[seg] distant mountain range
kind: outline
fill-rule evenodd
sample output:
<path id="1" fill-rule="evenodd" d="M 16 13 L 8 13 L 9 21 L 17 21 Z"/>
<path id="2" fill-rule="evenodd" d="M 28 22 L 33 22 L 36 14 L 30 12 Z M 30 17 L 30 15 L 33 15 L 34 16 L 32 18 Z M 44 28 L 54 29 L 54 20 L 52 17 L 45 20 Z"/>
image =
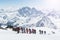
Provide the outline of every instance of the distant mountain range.
<path id="1" fill-rule="evenodd" d="M 1 23 L 0 27 L 2 25 L 6 25 L 19 26 L 30 27 L 34 26 L 33 27 L 35 26 L 36 27 L 47 27 L 56 28 L 56 26 L 49 17 L 60 18 L 60 14 L 58 12 L 54 11 L 49 12 L 46 16 L 45 14 L 47 13 L 45 13 L 40 10 L 38 10 L 34 8 L 26 7 L 22 7 L 24 8 L 20 8 L 17 10 L 13 10 L 15 11 L 8 10 L 0 9 L 0 25 Z M 58 14 L 57 15 L 57 13 L 58 13 Z"/>

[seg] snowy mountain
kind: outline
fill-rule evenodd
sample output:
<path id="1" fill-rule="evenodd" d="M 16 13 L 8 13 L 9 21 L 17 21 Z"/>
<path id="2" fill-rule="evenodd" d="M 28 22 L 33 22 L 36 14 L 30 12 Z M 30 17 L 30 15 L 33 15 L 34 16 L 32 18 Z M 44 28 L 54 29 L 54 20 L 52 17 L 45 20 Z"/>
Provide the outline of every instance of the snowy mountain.
<path id="1" fill-rule="evenodd" d="M 54 10 L 50 12 L 49 12 L 47 16 L 57 27 L 58 28 L 60 28 L 60 11 L 56 11 Z"/>
<path id="2" fill-rule="evenodd" d="M 18 10 L 4 10 L 4 9 L 2 9 L 0 10 L 0 24 L 12 25 L 12 26 L 24 26 L 24 27 L 32 27 L 33 26 L 34 27 L 35 26 L 35 27 L 51 27 L 51 28 L 56 28 L 56 24 L 53 22 L 53 20 L 51 20 L 52 18 L 49 17 L 56 17 L 59 13 L 57 14 L 57 12 L 56 11 L 52 11 L 48 13 L 47 15 L 43 12 L 40 10 L 40 11 L 34 8 L 30 8 L 30 7 L 23 7 L 23 8 L 19 8 Z M 56 14 L 57 14 L 57 15 Z"/>
<path id="3" fill-rule="evenodd" d="M 18 20 L 19 19 L 18 12 L 16 11 L 7 10 L 1 9 L 0 12 L 0 24 L 6 24 L 6 26 L 8 22 L 14 22 Z"/>
<path id="4" fill-rule="evenodd" d="M 23 7 L 23 8 L 18 10 L 18 12 L 19 12 L 21 16 L 25 16 L 26 18 L 26 16 L 30 17 L 34 17 L 38 16 L 43 15 L 43 12 L 39 11 L 36 9 L 35 8 Z"/>
<path id="5" fill-rule="evenodd" d="M 44 16 L 41 20 L 36 23 L 36 26 L 39 27 L 44 27 L 55 28 L 56 30 L 56 24 L 55 26 L 53 22 L 52 24 L 52 22 L 48 17 Z"/>
<path id="6" fill-rule="evenodd" d="M 57 19 L 58 18 L 60 18 L 60 11 L 56 11 L 54 10 L 50 12 L 46 15 L 49 16 L 53 17 Z"/>

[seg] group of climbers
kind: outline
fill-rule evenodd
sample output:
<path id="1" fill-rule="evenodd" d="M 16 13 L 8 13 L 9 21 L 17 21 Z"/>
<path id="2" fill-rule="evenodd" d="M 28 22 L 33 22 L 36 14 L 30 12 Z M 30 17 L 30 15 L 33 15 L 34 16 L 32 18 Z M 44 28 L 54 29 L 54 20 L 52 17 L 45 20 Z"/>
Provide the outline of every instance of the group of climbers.
<path id="1" fill-rule="evenodd" d="M 23 33 L 32 34 L 36 34 L 36 29 L 31 28 L 33 29 L 21 27 L 17 27 L 12 29 L 14 30 L 12 31 L 16 31 L 18 33 Z M 39 29 L 39 34 L 46 34 L 46 31 L 40 30 Z"/>
<path id="2" fill-rule="evenodd" d="M 12 29 L 12 30 L 17 32 L 18 33 L 23 33 L 32 34 L 36 34 L 36 29 L 23 27 L 18 27 L 9 26 L 5 27 L 8 28 Z M 40 30 L 39 29 L 39 34 L 46 34 L 46 31 Z"/>
<path id="3" fill-rule="evenodd" d="M 13 28 L 12 27 L 13 31 L 17 31 L 17 33 L 28 33 L 26 34 L 30 33 L 29 34 L 33 33 L 36 34 L 36 30 L 34 29 L 27 28 L 21 27 L 15 27 L 17 28 Z"/>

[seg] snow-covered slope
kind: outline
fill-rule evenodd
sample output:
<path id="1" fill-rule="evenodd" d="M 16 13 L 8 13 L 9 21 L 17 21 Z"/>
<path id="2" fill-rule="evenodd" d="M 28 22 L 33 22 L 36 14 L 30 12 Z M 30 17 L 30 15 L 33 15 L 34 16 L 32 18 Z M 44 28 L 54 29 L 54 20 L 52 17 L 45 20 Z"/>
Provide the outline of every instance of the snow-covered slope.
<path id="1" fill-rule="evenodd" d="M 38 28 L 32 27 L 35 29 L 40 30 L 38 29 L 47 31 L 47 34 L 39 34 L 37 31 L 37 34 L 28 34 L 22 33 L 24 34 L 20 33 L 18 34 L 10 29 L 6 30 L 1 30 L 0 28 L 0 40 L 60 40 L 60 33 L 57 29 L 57 32 L 56 30 L 52 30 L 56 32 L 55 34 L 51 34 L 51 33 L 52 29 L 48 28 L 44 28 L 46 27 L 42 28 L 44 27 Z M 48 34 L 49 32 L 50 34 Z"/>

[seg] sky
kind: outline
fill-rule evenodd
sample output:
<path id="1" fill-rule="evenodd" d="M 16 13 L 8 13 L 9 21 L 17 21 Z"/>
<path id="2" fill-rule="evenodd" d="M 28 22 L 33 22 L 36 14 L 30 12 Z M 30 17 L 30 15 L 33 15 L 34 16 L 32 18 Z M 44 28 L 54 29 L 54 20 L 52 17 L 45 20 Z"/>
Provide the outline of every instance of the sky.
<path id="1" fill-rule="evenodd" d="M 0 0 L 0 8 L 12 8 L 10 7 L 15 8 L 19 8 L 28 6 L 29 7 L 35 7 L 37 9 L 41 9 L 41 10 L 45 9 L 49 9 L 60 10 L 60 0 Z"/>

